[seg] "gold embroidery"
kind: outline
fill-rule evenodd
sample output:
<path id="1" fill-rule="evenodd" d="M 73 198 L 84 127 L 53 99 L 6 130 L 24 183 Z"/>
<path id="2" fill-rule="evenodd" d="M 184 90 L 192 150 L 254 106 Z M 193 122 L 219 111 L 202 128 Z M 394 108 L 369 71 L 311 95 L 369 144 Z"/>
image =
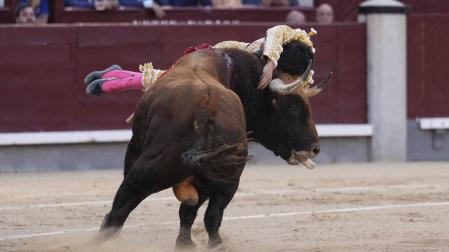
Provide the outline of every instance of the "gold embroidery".
<path id="1" fill-rule="evenodd" d="M 249 43 L 234 41 L 223 41 L 213 46 L 213 48 L 233 48 L 245 50 Z"/>
<path id="2" fill-rule="evenodd" d="M 277 63 L 283 50 L 282 46 L 287 43 L 294 40 L 300 41 L 311 48 L 312 52 L 315 53 L 315 49 L 311 40 L 310 37 L 318 33 L 313 29 L 308 33 L 300 29 L 293 29 L 285 25 L 278 25 L 267 30 L 266 38 L 262 38 L 250 43 L 234 41 L 223 41 L 213 46 L 213 48 L 235 48 L 245 50 L 253 54 L 263 48 L 263 54 L 271 60 L 277 67 Z M 152 63 L 145 63 L 144 65 L 140 65 L 139 69 L 142 73 L 142 85 L 144 89 L 146 89 L 155 83 L 164 72 L 164 70 L 154 69 Z M 308 76 L 309 84 L 313 84 L 313 72 Z"/>
<path id="3" fill-rule="evenodd" d="M 258 51 L 263 48 L 264 42 L 265 42 L 265 38 L 261 38 L 253 42 L 247 46 L 246 50 L 251 53 L 254 53 Z"/>
<path id="4" fill-rule="evenodd" d="M 278 25 L 267 30 L 267 35 L 265 40 L 264 51 L 264 55 L 271 59 L 277 66 L 277 61 L 278 61 L 283 50 L 282 45 L 294 40 L 300 41 L 306 45 L 310 47 L 313 53 L 315 52 L 310 36 L 317 34 L 316 30 L 312 28 L 310 32 L 308 33 L 303 30 L 299 29 L 293 29 L 288 26 L 284 25 Z"/>
<path id="5" fill-rule="evenodd" d="M 152 63 L 146 63 L 143 65 L 139 65 L 139 69 L 142 73 L 142 83 L 143 89 L 147 89 L 148 88 L 155 83 L 158 79 L 163 73 L 164 72 L 163 70 L 155 69 L 153 67 Z"/>

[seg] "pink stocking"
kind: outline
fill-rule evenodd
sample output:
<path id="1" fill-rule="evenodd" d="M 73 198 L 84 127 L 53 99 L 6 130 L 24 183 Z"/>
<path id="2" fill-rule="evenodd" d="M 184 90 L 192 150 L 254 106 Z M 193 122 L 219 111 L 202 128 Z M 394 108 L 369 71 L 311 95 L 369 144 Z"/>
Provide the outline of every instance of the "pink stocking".
<path id="1" fill-rule="evenodd" d="M 134 72 L 125 70 L 113 70 L 107 72 L 101 76 L 101 79 L 104 79 L 114 77 L 118 79 L 125 79 L 130 78 L 136 76 L 140 76 L 140 79 L 142 74 L 143 73 L 138 72 Z"/>
<path id="2" fill-rule="evenodd" d="M 102 91 L 106 93 L 117 92 L 119 92 L 132 89 L 136 90 L 140 90 L 142 89 L 142 85 L 141 78 L 142 78 L 141 73 L 136 73 L 132 72 L 130 73 L 134 73 L 134 76 L 129 78 L 124 79 L 120 79 L 105 81 L 101 86 Z M 119 71 L 122 72 L 124 71 Z"/>

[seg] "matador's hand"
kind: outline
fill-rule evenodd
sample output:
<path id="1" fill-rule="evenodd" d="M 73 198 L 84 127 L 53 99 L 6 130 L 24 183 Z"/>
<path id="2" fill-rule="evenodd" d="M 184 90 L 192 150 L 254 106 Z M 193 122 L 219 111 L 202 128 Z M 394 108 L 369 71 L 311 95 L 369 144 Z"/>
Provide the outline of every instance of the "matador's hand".
<path id="1" fill-rule="evenodd" d="M 260 79 L 260 81 L 258 85 L 258 89 L 260 90 L 266 88 L 272 79 L 273 71 L 275 69 L 275 65 L 274 62 L 269 59 L 268 59 L 263 69 L 263 73 Z"/>

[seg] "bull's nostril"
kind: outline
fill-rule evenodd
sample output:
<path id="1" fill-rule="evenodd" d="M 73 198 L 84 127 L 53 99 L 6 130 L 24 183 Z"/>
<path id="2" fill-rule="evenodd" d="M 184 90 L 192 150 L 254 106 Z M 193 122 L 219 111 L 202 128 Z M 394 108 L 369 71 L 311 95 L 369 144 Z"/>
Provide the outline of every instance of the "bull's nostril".
<path id="1" fill-rule="evenodd" d="M 312 151 L 314 155 L 318 155 L 320 151 L 320 147 L 321 146 L 317 145 L 313 147 Z"/>

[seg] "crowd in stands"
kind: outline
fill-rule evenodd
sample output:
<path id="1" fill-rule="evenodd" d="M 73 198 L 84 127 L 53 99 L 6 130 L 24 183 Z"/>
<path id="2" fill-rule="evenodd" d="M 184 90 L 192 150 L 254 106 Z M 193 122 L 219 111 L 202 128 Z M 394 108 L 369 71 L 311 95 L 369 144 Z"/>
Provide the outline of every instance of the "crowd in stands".
<path id="1" fill-rule="evenodd" d="M 298 4 L 297 0 L 64 0 L 64 5 L 68 8 L 87 8 L 98 11 L 107 11 L 116 10 L 124 7 L 152 9 L 158 18 L 163 18 L 165 15 L 165 9 L 179 6 L 209 6 L 227 8 L 237 7 L 243 5 L 274 6 L 294 6 Z M 48 22 L 49 13 L 48 0 L 20 0 L 20 4 L 16 8 L 15 16 L 17 24 L 43 24 Z M 331 24 L 334 20 L 334 14 L 331 5 L 324 3 L 317 7 L 316 12 L 316 22 L 323 24 Z M 307 22 L 306 17 L 302 12 L 294 10 L 286 15 L 285 23 L 293 27 L 296 27 Z"/>
<path id="2" fill-rule="evenodd" d="M 16 23 L 21 24 L 44 24 L 48 22 L 49 12 L 48 4 L 48 0 L 20 0 L 20 4 L 15 8 Z"/>
<path id="3" fill-rule="evenodd" d="M 31 24 L 36 23 L 36 17 L 34 11 L 32 7 L 28 5 L 19 5 L 16 9 L 16 23 L 19 24 Z"/>
<path id="4" fill-rule="evenodd" d="M 183 6 L 202 6 L 225 7 L 238 7 L 244 5 L 278 6 L 298 6 L 298 0 L 65 0 L 64 2 L 66 6 L 71 6 L 76 7 L 97 9 L 97 11 L 100 6 L 100 10 L 115 9 L 120 6 L 127 7 L 136 7 L 151 8 L 155 4 L 163 6 L 172 6 L 176 7 Z"/>
<path id="5" fill-rule="evenodd" d="M 332 24 L 334 21 L 334 12 L 332 6 L 326 3 L 323 3 L 317 8 L 316 13 L 316 22 L 320 23 L 321 24 Z"/>

